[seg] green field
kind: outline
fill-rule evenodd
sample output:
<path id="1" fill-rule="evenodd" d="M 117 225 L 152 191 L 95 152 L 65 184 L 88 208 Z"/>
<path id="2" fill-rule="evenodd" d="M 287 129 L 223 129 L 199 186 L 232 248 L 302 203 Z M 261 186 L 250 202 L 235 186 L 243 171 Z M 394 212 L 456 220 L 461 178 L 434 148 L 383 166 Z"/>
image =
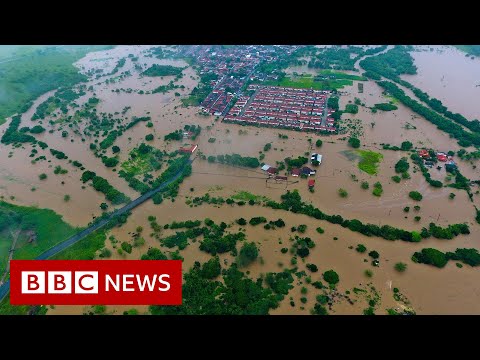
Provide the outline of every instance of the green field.
<path id="1" fill-rule="evenodd" d="M 233 194 L 232 199 L 237 200 L 250 201 L 248 200 L 259 201 L 267 201 L 270 199 L 266 197 L 259 195 L 255 195 L 247 191 L 239 191 L 234 195 Z"/>
<path id="2" fill-rule="evenodd" d="M 62 86 L 68 87 L 86 80 L 85 76 L 80 74 L 73 63 L 85 56 L 88 52 L 112 48 L 109 46 L 45 46 L 37 48 L 16 50 L 12 48 L 3 48 L 0 54 L 8 58 L 17 53 L 24 54 L 12 61 L 0 62 L 0 124 L 4 118 L 19 112 L 23 112 L 28 109 L 29 103 L 42 94 Z"/>
<path id="3" fill-rule="evenodd" d="M 353 85 L 353 81 L 363 81 L 367 79 L 361 76 L 346 74 L 341 72 L 329 70 L 323 70 L 318 72 L 320 74 L 314 77 L 308 74 L 299 76 L 287 76 L 278 81 L 276 80 L 268 81 L 264 82 L 265 85 L 269 85 L 286 87 L 311 89 L 312 88 L 316 90 L 327 90 L 340 89 L 344 87 Z"/>
<path id="4" fill-rule="evenodd" d="M 361 157 L 361 158 L 358 164 L 358 168 L 363 171 L 371 175 L 376 175 L 378 170 L 378 166 L 382 159 L 383 159 L 383 155 L 369 150 L 355 150 Z"/>
<path id="5" fill-rule="evenodd" d="M 32 259 L 58 243 L 66 239 L 80 230 L 73 227 L 64 221 L 60 215 L 49 209 L 41 209 L 33 207 L 28 207 L 18 206 L 0 201 L 0 216 L 2 216 L 0 239 L 1 243 L 0 250 L 1 267 L 3 270 L 8 256 L 8 252 L 12 239 L 10 234 L 10 230 L 15 231 L 19 229 L 21 230 L 14 255 L 14 259 Z M 36 234 L 37 238 L 33 243 L 29 243 L 28 231 L 32 231 Z"/>

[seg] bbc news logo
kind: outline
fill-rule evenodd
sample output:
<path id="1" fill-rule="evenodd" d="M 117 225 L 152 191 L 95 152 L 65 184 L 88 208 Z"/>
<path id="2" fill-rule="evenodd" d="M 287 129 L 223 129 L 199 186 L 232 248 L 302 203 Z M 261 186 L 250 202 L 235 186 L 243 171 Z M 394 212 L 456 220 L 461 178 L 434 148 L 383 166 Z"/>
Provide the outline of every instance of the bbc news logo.
<path id="1" fill-rule="evenodd" d="M 77 260 L 12 260 L 10 272 L 10 302 L 14 305 L 168 305 L 180 305 L 182 301 L 182 262 L 178 260 L 91 260 L 87 261 Z"/>

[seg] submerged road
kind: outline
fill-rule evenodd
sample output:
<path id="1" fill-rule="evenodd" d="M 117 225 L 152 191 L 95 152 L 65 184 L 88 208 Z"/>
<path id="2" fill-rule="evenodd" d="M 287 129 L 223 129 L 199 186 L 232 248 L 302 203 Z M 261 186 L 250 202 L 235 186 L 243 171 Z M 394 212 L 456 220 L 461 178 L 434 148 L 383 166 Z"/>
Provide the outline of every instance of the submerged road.
<path id="1" fill-rule="evenodd" d="M 151 190 L 143 195 L 132 201 L 123 207 L 113 212 L 109 217 L 98 222 L 92 225 L 78 233 L 51 248 L 34 259 L 37 260 L 45 260 L 59 253 L 104 226 L 115 217 L 126 213 L 143 203 L 175 181 L 180 178 L 186 166 L 192 163 L 195 158 L 188 160 L 185 164 L 173 177 L 156 188 Z M 0 302 L 8 294 L 10 287 L 10 279 L 0 286 Z"/>

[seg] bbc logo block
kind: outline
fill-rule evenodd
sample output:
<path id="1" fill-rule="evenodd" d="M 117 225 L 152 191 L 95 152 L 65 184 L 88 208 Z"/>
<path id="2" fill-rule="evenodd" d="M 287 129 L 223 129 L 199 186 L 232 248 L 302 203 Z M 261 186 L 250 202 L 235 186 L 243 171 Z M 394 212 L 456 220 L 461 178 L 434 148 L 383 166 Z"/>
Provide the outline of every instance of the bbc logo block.
<path id="1" fill-rule="evenodd" d="M 10 284 L 11 291 L 10 300 L 12 305 L 94 305 L 98 304 L 107 305 L 180 305 L 182 301 L 182 262 L 178 260 L 120 260 L 116 261 L 98 260 L 92 261 L 68 260 L 11 260 Z"/>
<path id="2" fill-rule="evenodd" d="M 47 272 L 37 271 L 23 271 L 21 274 L 22 278 L 21 287 L 21 292 L 24 294 L 70 294 L 74 293 L 81 294 L 98 294 L 98 271 L 78 271 L 74 272 L 64 271 L 51 271 Z"/>

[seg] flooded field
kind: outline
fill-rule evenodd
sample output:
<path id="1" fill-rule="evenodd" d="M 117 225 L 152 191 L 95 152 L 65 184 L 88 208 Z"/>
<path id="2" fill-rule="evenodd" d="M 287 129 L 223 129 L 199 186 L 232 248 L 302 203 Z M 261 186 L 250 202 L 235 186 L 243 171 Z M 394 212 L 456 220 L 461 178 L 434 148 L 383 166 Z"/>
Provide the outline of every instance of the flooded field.
<path id="1" fill-rule="evenodd" d="M 193 163 L 192 175 L 184 180 L 175 201 L 167 200 L 157 206 L 150 200 L 133 211 L 126 224 L 109 232 L 118 242 L 132 240 L 138 226 L 143 227 L 144 245 L 134 248 L 131 254 L 117 253 L 118 245 L 107 239 L 106 246 L 112 253 L 112 259 L 138 259 L 151 247 L 160 247 L 167 254 L 175 249 L 163 248 L 153 236 L 147 216 L 154 215 L 161 226 L 176 221 L 214 219 L 216 223 L 225 222 L 238 232 L 235 219 L 263 216 L 269 220 L 284 219 L 285 229 L 266 230 L 261 226 L 245 226 L 247 239 L 258 244 L 261 259 L 248 266 L 251 279 L 290 267 L 290 254 L 279 251 L 290 246 L 290 227 L 305 224 L 308 228 L 304 235 L 312 238 L 316 245 L 305 262 L 298 261 L 299 270 L 306 270 L 305 263 L 315 263 L 320 270 L 311 276 L 313 281 L 320 280 L 323 272 L 333 268 L 340 276 L 338 291 L 343 294 L 356 288 L 374 286 L 382 299 L 376 313 L 385 313 L 387 309 L 401 306 L 393 297 L 393 288 L 398 288 L 418 314 L 464 314 L 480 312 L 480 274 L 469 265 L 459 269 L 452 260 L 444 269 L 411 262 L 412 253 L 430 246 L 445 252 L 461 248 L 479 248 L 480 229 L 475 220 L 475 206 L 480 207 L 477 184 L 473 188 L 473 203 L 465 191 L 446 187 L 438 189 L 430 187 L 410 160 L 409 179 L 396 183 L 391 179 L 395 174 L 394 164 L 409 152 L 382 150 L 382 144 L 399 145 L 404 141 L 411 141 L 414 147 L 429 147 L 444 151 L 459 151 L 458 143 L 400 103 L 395 111 L 372 113 L 369 107 L 389 100 L 375 82 L 365 81 L 363 93 L 358 92 L 357 82 L 340 90 L 340 109 L 360 98 L 361 104 L 358 114 L 343 114 L 342 123 L 355 124 L 355 131 L 362 144 L 359 150 L 369 150 L 383 154 L 376 175 L 369 175 L 358 168 L 359 154 L 347 144 L 350 128 L 345 134 L 326 136 L 283 130 L 225 124 L 215 117 L 200 115 L 197 107 L 182 107 L 181 99 L 188 96 L 199 80 L 195 70 L 182 60 L 162 59 L 147 56 L 150 46 L 120 46 L 112 50 L 90 53 L 76 64 L 84 73 L 101 68 L 106 74 L 114 69 L 119 59 L 126 58 L 125 63 L 118 73 L 88 81 L 84 96 L 75 101 L 81 106 L 94 96 L 100 100 L 96 108 L 97 113 L 116 114 L 124 120 L 150 115 L 153 128 L 147 128 L 144 122 L 139 123 L 118 137 L 114 144 L 122 150 L 117 154 L 121 163 L 128 160 L 130 151 L 145 141 L 145 134 L 153 133 L 154 139 L 148 144 L 170 153 L 191 140 L 164 142 L 164 136 L 187 125 L 201 125 L 202 131 L 195 141 L 204 156 L 228 154 L 257 157 L 264 155 L 262 162 L 274 166 L 288 157 L 309 156 L 312 151 L 323 154 L 322 164 L 317 168 L 315 191 L 309 192 L 306 179 L 290 177 L 288 184 L 274 184 L 261 169 L 248 169 L 210 163 L 198 156 Z M 100 206 L 106 197 L 80 181 L 82 171 L 66 161 L 47 155 L 48 161 L 31 162 L 31 144 L 15 149 L 0 143 L 0 195 L 7 201 L 17 204 L 53 209 L 72 225 L 83 226 L 102 213 Z M 303 200 L 326 213 L 377 225 L 390 225 L 410 231 L 419 231 L 433 222 L 439 226 L 467 222 L 472 234 L 459 236 L 451 240 L 426 239 L 420 243 L 409 243 L 365 236 L 336 225 L 302 215 L 258 206 L 202 205 L 197 207 L 188 205 L 187 200 L 205 195 L 227 198 L 243 190 L 278 201 L 286 191 L 298 189 Z M 448 107 L 469 117 L 477 117 L 473 103 L 469 105 L 470 114 L 462 109 L 459 93 L 473 99 L 476 90 L 467 90 L 456 83 L 462 79 L 460 60 L 473 64 L 479 61 L 467 58 L 456 50 L 442 48 L 440 52 L 412 52 L 420 74 L 405 79 L 444 102 Z M 44 120 L 31 120 L 38 106 L 51 96 L 53 92 L 40 96 L 22 117 L 22 126 L 43 125 L 47 131 L 34 136 L 105 178 L 117 189 L 133 199 L 140 195 L 89 149 L 92 139 L 70 132 L 68 137 L 63 137 L 61 123 L 49 122 L 58 118 L 48 117 Z M 309 314 L 318 291 L 309 285 L 307 295 L 299 292 L 305 281 L 295 277 L 295 287 L 272 314 Z M 140 64 L 143 70 L 154 64 L 184 67 L 183 77 L 175 83 L 183 87 L 164 93 L 144 94 L 160 86 L 168 84 L 173 77 L 142 77 L 135 64 Z M 345 300 L 334 303 L 331 312 L 337 314 L 360 314 L 369 305 L 362 295 L 352 295 L 353 305 Z M 184 272 L 196 261 L 207 262 L 212 256 L 199 250 L 199 242 L 191 243 L 182 251 Z M 369 256 L 354 251 L 359 243 L 380 253 L 380 267 L 371 267 Z M 475 162 L 459 161 L 461 173 L 472 179 L 480 179 L 480 174 Z M 85 313 L 90 310 L 85 307 L 57 306 L 47 314 Z M 448 183 L 445 169 L 434 169 L 429 170 L 433 178 Z M 316 73 L 303 66 L 286 69 L 288 73 Z M 394 271 L 394 264 L 401 261 L 409 265 L 405 274 Z M 383 193 L 379 198 L 372 194 L 373 184 L 377 182 L 383 185 Z M 108 307 L 107 313 L 121 314 L 132 307 Z M 408 197 L 409 191 L 419 191 L 424 197 L 417 203 Z M 235 259 L 229 254 L 221 254 L 221 264 L 230 265 Z M 458 58 L 459 70 L 448 64 L 446 56 Z M 69 170 L 67 174 L 54 175 L 56 165 Z M 433 55 L 443 66 L 427 66 L 432 60 Z M 78 123 L 78 131 L 82 135 L 88 123 Z M 339 188 L 347 190 L 348 197 L 339 197 Z M 173 230 L 162 230 L 161 237 L 174 234 Z M 369 182 L 369 189 L 361 189 L 361 181 Z M 314 147 L 317 139 L 324 141 L 321 148 Z M 371 278 L 364 276 L 367 269 L 374 271 Z M 45 181 L 38 178 L 43 172 L 49 176 Z M 299 302 L 302 296 L 308 298 L 305 306 Z M 319 235 L 315 229 L 320 226 L 326 231 Z M 271 150 L 263 151 L 266 143 L 271 143 Z M 139 313 L 145 313 L 148 307 L 138 307 Z M 0 135 L 5 131 L 8 123 L 0 127 Z M 445 90 L 444 84 L 454 93 L 453 97 Z M 130 107 L 124 116 L 119 115 L 126 107 Z M 72 197 L 67 203 L 64 199 L 66 194 Z M 123 71 L 131 74 L 118 78 Z M 290 306 L 290 296 L 297 306 Z M 288 139 L 279 138 L 279 134 L 287 135 Z M 450 192 L 456 195 L 454 199 L 449 198 Z M 437 77 L 444 78 L 437 84 Z"/>
<path id="2" fill-rule="evenodd" d="M 476 119 L 480 119 L 480 109 L 477 104 L 477 100 L 480 96 L 480 59 L 477 57 L 467 57 L 465 53 L 452 46 L 417 46 L 418 51 L 410 52 L 418 69 L 416 75 L 402 75 L 402 78 L 429 94 L 429 95 L 438 99 L 453 112 L 457 112 L 463 115 L 470 120 Z"/>

